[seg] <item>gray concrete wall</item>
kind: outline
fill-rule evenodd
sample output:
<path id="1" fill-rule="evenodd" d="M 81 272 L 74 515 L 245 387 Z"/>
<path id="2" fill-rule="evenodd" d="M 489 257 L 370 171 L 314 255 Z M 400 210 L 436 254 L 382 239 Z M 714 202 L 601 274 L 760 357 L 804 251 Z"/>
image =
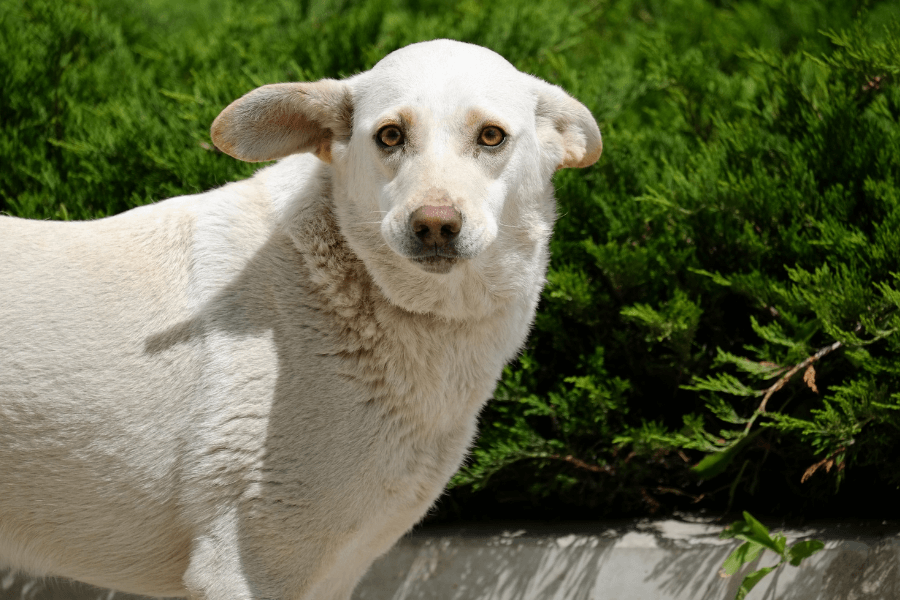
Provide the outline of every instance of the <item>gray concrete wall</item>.
<path id="1" fill-rule="evenodd" d="M 717 538 L 723 526 L 702 522 L 667 520 L 552 527 L 529 525 L 442 528 L 422 530 L 403 539 L 391 552 L 375 563 L 354 594 L 354 600 L 732 600 L 743 573 L 723 578 L 718 569 L 737 543 Z M 812 525 L 801 530 L 785 530 L 789 542 L 816 537 L 826 542 L 826 549 L 806 561 L 798 568 L 786 566 L 770 575 L 748 596 L 748 600 L 900 600 L 900 524 L 856 524 Z M 0 573 L 0 600 L 138 600 L 134 597 L 58 580 L 36 580 L 8 573 Z M 772 557 L 763 555 L 752 567 L 772 565 Z"/>

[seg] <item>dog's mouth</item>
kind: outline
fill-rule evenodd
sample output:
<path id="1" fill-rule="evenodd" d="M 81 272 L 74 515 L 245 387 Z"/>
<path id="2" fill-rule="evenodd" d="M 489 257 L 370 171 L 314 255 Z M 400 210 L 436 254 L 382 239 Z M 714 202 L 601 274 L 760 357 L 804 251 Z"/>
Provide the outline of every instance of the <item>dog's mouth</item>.
<path id="1" fill-rule="evenodd" d="M 449 273 L 459 260 L 459 253 L 452 242 L 441 244 L 420 244 L 417 250 L 410 259 L 428 273 L 443 274 Z"/>
<path id="2" fill-rule="evenodd" d="M 430 255 L 432 256 L 426 256 L 414 257 L 410 259 L 428 273 L 445 274 L 450 272 L 455 264 L 460 260 L 455 256 Z"/>

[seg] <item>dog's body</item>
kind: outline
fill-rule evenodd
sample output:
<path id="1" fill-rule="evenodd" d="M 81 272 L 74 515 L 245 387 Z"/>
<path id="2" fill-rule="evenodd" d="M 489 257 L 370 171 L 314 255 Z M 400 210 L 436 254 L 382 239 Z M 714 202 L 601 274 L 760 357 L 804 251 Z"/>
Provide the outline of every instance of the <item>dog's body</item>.
<path id="1" fill-rule="evenodd" d="M 543 282 L 554 212 L 551 177 L 556 168 L 591 165 L 600 154 L 600 134 L 588 111 L 557 88 L 519 72 L 489 50 L 440 40 L 411 46 L 391 54 L 372 70 L 343 81 L 265 86 L 230 105 L 212 126 L 216 146 L 244 160 L 285 159 L 250 178 L 201 195 L 174 199 L 94 222 L 50 223 L 0 218 L 0 562 L 38 574 L 59 575 L 138 594 L 224 600 L 277 598 L 345 600 L 367 567 L 425 514 L 461 461 L 474 434 L 478 412 L 528 333 Z"/>

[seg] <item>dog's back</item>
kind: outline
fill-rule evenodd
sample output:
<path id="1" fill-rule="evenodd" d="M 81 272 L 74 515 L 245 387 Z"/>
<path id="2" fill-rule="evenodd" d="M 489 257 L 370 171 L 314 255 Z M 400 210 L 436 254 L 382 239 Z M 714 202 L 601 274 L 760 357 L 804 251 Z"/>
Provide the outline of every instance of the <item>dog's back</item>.
<path id="1" fill-rule="evenodd" d="M 178 445 L 167 442 L 185 437 L 195 403 L 201 359 L 192 344 L 174 344 L 160 352 L 152 352 L 147 340 L 192 316 L 190 243 L 199 206 L 177 200 L 94 222 L 61 223 L 0 219 L 0 413 L 0 558 L 36 574 L 69 572 L 84 580 L 118 588 L 146 587 L 172 594 L 184 589 L 178 573 L 186 569 L 190 534 L 179 526 L 177 476 L 182 458 Z"/>
<path id="2" fill-rule="evenodd" d="M 164 444 L 146 444 L 147 427 L 175 421 L 191 394 L 192 382 L 183 375 L 190 370 L 190 358 L 182 355 L 168 363 L 187 360 L 173 374 L 162 357 L 145 354 L 141 338 L 155 328 L 163 329 L 171 312 L 185 306 L 184 287 L 168 283 L 188 276 L 183 265 L 171 263 L 179 236 L 169 237 L 147 221 L 126 216 L 90 223 L 52 223 L 0 218 L 0 381 L 0 556 L 13 565 L 42 575 L 74 567 L 85 581 L 114 564 L 123 581 L 109 581 L 110 586 L 130 580 L 163 581 L 172 590 L 182 589 L 181 582 L 169 575 L 173 562 L 186 562 L 188 538 L 167 524 L 174 520 L 176 498 L 157 473 L 174 472 L 176 449 Z M 143 566 L 136 568 L 121 560 L 122 556 L 144 556 Z M 182 220 L 175 228 L 190 226 Z"/>

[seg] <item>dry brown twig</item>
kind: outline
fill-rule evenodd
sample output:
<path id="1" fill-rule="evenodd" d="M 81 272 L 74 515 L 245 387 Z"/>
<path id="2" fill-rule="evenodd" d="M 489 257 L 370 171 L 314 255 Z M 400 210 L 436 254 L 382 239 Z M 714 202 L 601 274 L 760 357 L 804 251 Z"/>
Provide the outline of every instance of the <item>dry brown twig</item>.
<path id="1" fill-rule="evenodd" d="M 803 369 L 810 368 L 814 362 L 818 360 L 842 346 L 842 342 L 838 341 L 830 345 L 820 349 L 816 353 L 797 364 L 788 371 L 774 384 L 762 392 L 764 396 L 759 406 L 745 428 L 745 434 L 748 433 L 758 415 L 765 413 L 767 403 L 773 394 L 779 390 L 798 372 Z M 808 380 L 805 374 L 804 381 L 818 394 L 814 379 L 815 373 L 813 369 Z"/>
<path id="2" fill-rule="evenodd" d="M 556 454 L 546 456 L 548 458 L 567 462 L 579 468 L 598 473 L 602 473 L 615 474 L 615 468 L 608 465 L 601 466 L 588 463 L 571 455 L 564 456 Z"/>
<path id="3" fill-rule="evenodd" d="M 827 474 L 835 464 L 835 457 L 846 451 L 846 447 L 842 446 L 829 456 L 814 464 L 806 470 L 801 478 L 801 483 L 805 483 L 820 467 L 825 466 Z M 843 470 L 845 464 L 841 462 L 838 466 L 838 471 Z"/>

